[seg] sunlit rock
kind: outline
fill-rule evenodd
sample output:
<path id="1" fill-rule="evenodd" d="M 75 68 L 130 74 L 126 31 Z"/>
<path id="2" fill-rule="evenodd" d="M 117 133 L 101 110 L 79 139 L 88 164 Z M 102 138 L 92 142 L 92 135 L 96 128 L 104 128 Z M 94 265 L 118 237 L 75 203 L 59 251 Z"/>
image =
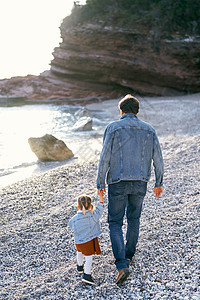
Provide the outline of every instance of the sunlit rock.
<path id="1" fill-rule="evenodd" d="M 83 117 L 89 117 L 90 115 L 90 113 L 88 109 L 84 107 L 85 108 L 80 108 L 75 114 L 75 116 L 80 118 Z"/>
<path id="2" fill-rule="evenodd" d="M 32 137 L 28 139 L 28 142 L 32 151 L 33 151 L 40 161 L 55 161 L 66 160 L 74 156 L 73 152 L 69 149 L 63 141 L 56 138 L 52 135 L 47 134 L 41 137 L 35 138 Z"/>
<path id="3" fill-rule="evenodd" d="M 74 125 L 72 129 L 75 131 L 87 131 L 92 130 L 92 119 L 89 117 L 83 117 L 79 119 Z"/>

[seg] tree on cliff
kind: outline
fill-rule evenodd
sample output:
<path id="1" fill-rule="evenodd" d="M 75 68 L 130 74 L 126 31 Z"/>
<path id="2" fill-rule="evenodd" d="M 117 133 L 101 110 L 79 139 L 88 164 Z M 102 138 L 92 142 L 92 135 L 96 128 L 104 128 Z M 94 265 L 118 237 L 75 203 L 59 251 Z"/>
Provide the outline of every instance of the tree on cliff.
<path id="1" fill-rule="evenodd" d="M 125 27 L 142 25 L 150 29 L 155 26 L 160 29 L 161 35 L 168 36 L 173 33 L 178 33 L 181 35 L 196 35 L 200 34 L 200 1 L 192 0 L 87 0 L 85 5 L 81 6 L 79 5 L 75 5 L 71 16 L 67 18 L 69 22 L 78 23 L 84 23 L 84 22 L 101 20 L 111 25 L 113 24 Z"/>

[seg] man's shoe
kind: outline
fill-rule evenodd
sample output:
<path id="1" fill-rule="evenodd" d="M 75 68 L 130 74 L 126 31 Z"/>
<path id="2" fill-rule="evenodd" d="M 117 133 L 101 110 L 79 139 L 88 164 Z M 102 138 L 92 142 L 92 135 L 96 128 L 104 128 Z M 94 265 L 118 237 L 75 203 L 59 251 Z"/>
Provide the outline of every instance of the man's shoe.
<path id="1" fill-rule="evenodd" d="M 81 266 L 80 267 L 77 263 L 77 269 L 78 273 L 83 273 L 84 267 L 83 269 L 83 265 Z"/>
<path id="2" fill-rule="evenodd" d="M 95 283 L 91 275 L 90 274 L 86 274 L 84 273 L 83 275 L 82 282 L 92 285 L 95 285 Z"/>
<path id="3" fill-rule="evenodd" d="M 134 255 L 129 263 L 129 267 L 130 266 L 133 264 L 134 260 Z"/>
<path id="4" fill-rule="evenodd" d="M 119 270 L 118 274 L 116 278 L 116 282 L 117 284 L 121 284 L 126 281 L 126 280 L 128 277 L 130 273 L 129 269 L 127 268 Z"/>

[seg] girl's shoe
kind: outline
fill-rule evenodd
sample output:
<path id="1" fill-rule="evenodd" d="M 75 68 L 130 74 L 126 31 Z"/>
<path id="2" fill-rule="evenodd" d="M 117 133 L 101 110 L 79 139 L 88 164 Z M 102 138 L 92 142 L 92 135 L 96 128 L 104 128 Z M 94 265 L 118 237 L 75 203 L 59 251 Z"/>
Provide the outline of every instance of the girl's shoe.
<path id="1" fill-rule="evenodd" d="M 95 283 L 91 275 L 90 274 L 86 274 L 84 273 L 83 275 L 82 282 L 92 285 L 95 285 Z"/>
<path id="2" fill-rule="evenodd" d="M 78 273 L 83 273 L 84 267 L 83 269 L 83 265 L 81 266 L 80 267 L 77 263 L 77 269 Z"/>

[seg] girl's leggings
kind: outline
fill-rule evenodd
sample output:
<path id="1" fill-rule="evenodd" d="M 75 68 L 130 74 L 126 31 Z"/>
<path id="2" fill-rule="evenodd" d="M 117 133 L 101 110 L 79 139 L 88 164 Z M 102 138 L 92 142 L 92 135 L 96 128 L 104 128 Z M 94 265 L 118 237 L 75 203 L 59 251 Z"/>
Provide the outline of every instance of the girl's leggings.
<path id="1" fill-rule="evenodd" d="M 83 261 L 85 257 L 84 272 L 86 274 L 91 274 L 91 270 L 92 266 L 93 255 L 89 255 L 89 256 L 84 255 L 80 252 L 77 251 L 77 263 L 80 267 L 81 266 L 83 265 Z"/>

